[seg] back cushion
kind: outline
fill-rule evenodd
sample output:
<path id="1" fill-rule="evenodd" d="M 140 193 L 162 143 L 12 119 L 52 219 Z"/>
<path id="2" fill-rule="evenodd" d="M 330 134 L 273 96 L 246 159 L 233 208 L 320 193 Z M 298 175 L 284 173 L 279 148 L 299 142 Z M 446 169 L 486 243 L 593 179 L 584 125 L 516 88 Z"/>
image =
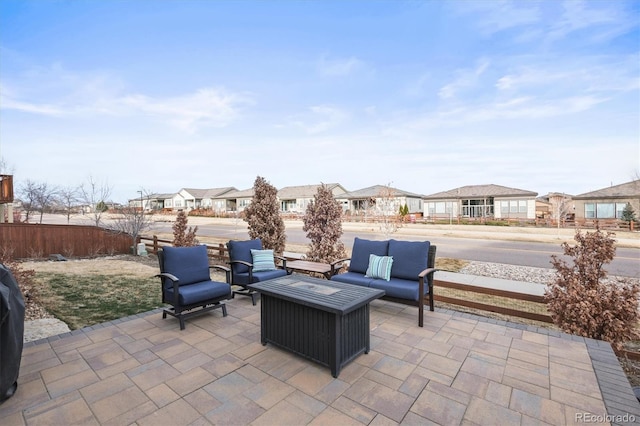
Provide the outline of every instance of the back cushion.
<path id="1" fill-rule="evenodd" d="M 356 237 L 354 241 L 351 260 L 349 268 L 349 272 L 356 272 L 364 274 L 366 273 L 369 263 L 369 257 L 371 253 L 378 256 L 386 256 L 388 248 L 388 241 L 377 241 L 362 239 Z"/>
<path id="2" fill-rule="evenodd" d="M 186 285 L 210 280 L 209 265 L 206 246 L 200 245 L 189 247 L 163 247 L 164 267 L 164 271 L 176 276 L 179 280 L 179 285 Z"/>
<path id="3" fill-rule="evenodd" d="M 253 263 L 253 259 L 251 251 L 252 249 L 257 250 L 262 250 L 262 243 L 260 239 L 251 239 L 253 240 L 237 241 L 229 241 L 227 244 L 230 260 L 234 261 L 238 260 Z M 232 266 L 234 273 L 248 273 L 250 268 L 245 265 L 239 264 L 233 264 Z"/>
<path id="4" fill-rule="evenodd" d="M 389 256 L 393 256 L 393 263 L 391 273 L 392 277 L 411 280 L 418 280 L 418 276 L 423 270 L 427 268 L 428 260 L 428 254 L 430 246 L 430 241 L 423 242 L 399 241 L 391 239 L 389 242 Z"/>

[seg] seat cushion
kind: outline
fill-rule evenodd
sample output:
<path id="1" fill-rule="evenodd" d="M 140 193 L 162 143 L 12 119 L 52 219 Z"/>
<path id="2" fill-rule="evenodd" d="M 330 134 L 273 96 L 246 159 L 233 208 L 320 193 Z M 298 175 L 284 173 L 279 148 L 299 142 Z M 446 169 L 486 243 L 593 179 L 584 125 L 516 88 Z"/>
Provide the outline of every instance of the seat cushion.
<path id="1" fill-rule="evenodd" d="M 371 253 L 368 267 L 365 276 L 368 277 L 378 279 L 383 279 L 389 282 L 393 262 L 393 258 L 389 256 L 378 256 Z"/>
<path id="2" fill-rule="evenodd" d="M 209 280 L 192 284 L 179 286 L 179 303 L 184 306 L 186 305 L 195 304 L 209 300 L 219 298 L 230 297 L 231 289 L 229 284 L 215 281 Z M 173 287 L 166 290 L 166 302 L 173 303 Z"/>
<path id="3" fill-rule="evenodd" d="M 261 250 L 251 249 L 253 268 L 253 272 L 268 271 L 276 269 L 273 250 Z"/>
<path id="4" fill-rule="evenodd" d="M 394 258 L 390 277 L 418 281 L 418 276 L 423 270 L 427 268 L 430 243 L 429 241 L 420 242 L 418 241 L 399 241 L 391 239 L 389 242 L 389 251 L 388 255 Z"/>
<path id="5" fill-rule="evenodd" d="M 169 246 L 163 247 L 163 271 L 178 277 L 180 286 L 210 280 L 209 263 L 206 246 L 202 245 L 187 247 L 173 247 Z"/>
<path id="6" fill-rule="evenodd" d="M 253 258 L 251 252 L 252 249 L 258 250 L 262 250 L 262 243 L 260 239 L 252 239 L 254 240 L 236 241 L 232 240 L 227 243 L 227 247 L 229 252 L 229 257 L 231 261 L 242 261 L 250 263 L 253 263 Z M 246 265 L 240 264 L 231 264 L 234 273 L 246 273 L 250 270 Z"/>
<path id="7" fill-rule="evenodd" d="M 331 281 L 341 282 L 343 283 L 357 285 L 367 287 L 369 287 L 370 282 L 374 280 L 366 276 L 361 273 L 349 272 L 345 272 L 347 273 L 338 274 L 331 277 Z"/>
<path id="8" fill-rule="evenodd" d="M 349 272 L 355 272 L 365 274 L 369 264 L 369 257 L 371 253 L 378 256 L 386 256 L 388 248 L 388 241 L 377 241 L 362 239 L 356 237 L 353 246 L 351 259 L 349 267 Z"/>
<path id="9" fill-rule="evenodd" d="M 369 287 L 373 288 L 385 290 L 385 296 L 394 297 L 409 300 L 418 301 L 418 288 L 419 286 L 418 281 L 395 278 L 391 278 L 391 280 L 387 281 L 379 279 L 372 280 Z M 425 294 L 428 294 L 428 287 L 425 283 Z"/>

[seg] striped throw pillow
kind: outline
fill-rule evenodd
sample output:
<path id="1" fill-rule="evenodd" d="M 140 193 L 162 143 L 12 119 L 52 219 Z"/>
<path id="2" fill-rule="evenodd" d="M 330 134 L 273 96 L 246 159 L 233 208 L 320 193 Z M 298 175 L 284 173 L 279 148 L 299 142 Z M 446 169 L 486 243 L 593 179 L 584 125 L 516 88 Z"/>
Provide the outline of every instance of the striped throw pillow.
<path id="1" fill-rule="evenodd" d="M 390 278 L 393 260 L 392 256 L 379 256 L 372 254 L 370 254 L 368 267 L 365 276 L 370 278 L 383 279 L 389 282 Z"/>
<path id="2" fill-rule="evenodd" d="M 251 249 L 251 251 L 253 262 L 253 272 L 275 270 L 276 268 L 274 260 L 274 255 L 273 250 L 261 250 Z"/>

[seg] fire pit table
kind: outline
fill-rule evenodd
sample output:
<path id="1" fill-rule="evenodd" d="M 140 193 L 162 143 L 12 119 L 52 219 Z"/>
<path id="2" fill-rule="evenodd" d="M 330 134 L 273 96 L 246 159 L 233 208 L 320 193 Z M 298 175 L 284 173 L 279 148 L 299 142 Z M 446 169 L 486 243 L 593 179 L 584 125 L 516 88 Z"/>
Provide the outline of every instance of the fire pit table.
<path id="1" fill-rule="evenodd" d="M 374 289 L 315 278 L 302 275 L 292 275 L 253 284 L 247 286 L 261 293 L 261 344 L 270 343 L 329 367 L 333 377 L 338 377 L 342 367 L 363 353 L 368 353 L 370 349 L 369 303 L 385 294 L 383 290 Z"/>

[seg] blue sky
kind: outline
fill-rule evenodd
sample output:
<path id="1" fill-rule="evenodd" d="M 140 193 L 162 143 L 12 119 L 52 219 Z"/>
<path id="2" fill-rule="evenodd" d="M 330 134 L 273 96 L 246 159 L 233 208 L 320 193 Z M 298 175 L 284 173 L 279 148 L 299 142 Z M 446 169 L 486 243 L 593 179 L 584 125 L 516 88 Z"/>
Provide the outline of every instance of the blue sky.
<path id="1" fill-rule="evenodd" d="M 640 174 L 640 2 L 636 1 L 244 1 L 109 1 L 0 1 L 0 158 L 19 186 L 26 179 L 71 188 L 91 179 L 110 185 L 115 202 L 137 197 L 137 191 L 175 192 L 182 188 L 251 187 L 258 174 L 277 187 L 339 182 L 349 191 L 380 184 L 426 195 L 466 185 L 495 184 L 538 192 L 565 192 L 574 195 L 630 181 Z"/>

